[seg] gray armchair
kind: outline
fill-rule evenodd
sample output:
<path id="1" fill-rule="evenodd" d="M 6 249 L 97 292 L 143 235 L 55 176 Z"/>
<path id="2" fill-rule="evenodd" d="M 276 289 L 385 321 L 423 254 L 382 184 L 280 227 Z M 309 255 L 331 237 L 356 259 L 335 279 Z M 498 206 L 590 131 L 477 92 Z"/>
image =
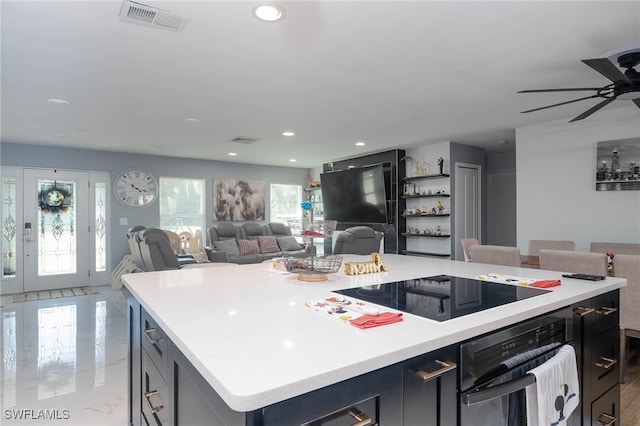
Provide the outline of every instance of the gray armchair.
<path id="1" fill-rule="evenodd" d="M 348 228 L 339 234 L 337 237 L 333 251 L 334 254 L 352 254 L 369 255 L 375 252 L 379 252 L 384 233 L 375 231 L 371 228 L 366 226 L 357 226 Z"/>
<path id="2" fill-rule="evenodd" d="M 142 257 L 145 267 L 145 272 L 181 269 L 184 265 L 199 263 L 192 258 L 178 258 L 171 246 L 169 238 L 166 232 L 157 228 L 147 228 L 137 233 L 137 239 Z"/>

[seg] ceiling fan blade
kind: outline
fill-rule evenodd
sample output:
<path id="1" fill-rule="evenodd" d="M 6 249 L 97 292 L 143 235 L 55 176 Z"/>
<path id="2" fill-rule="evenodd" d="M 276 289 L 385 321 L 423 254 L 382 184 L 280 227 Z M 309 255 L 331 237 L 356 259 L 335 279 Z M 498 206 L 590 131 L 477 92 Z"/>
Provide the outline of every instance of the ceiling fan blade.
<path id="1" fill-rule="evenodd" d="M 600 109 L 604 107 L 616 99 L 615 97 L 611 97 L 606 99 L 573 119 L 569 121 L 572 122 L 580 120 L 581 120 L 589 116 Z"/>
<path id="2" fill-rule="evenodd" d="M 596 59 L 590 59 L 582 60 L 582 62 L 586 64 L 610 80 L 615 83 L 619 81 L 630 84 L 631 82 L 622 71 L 609 60 L 605 58 L 598 58 Z"/>
<path id="3" fill-rule="evenodd" d="M 575 91 L 582 91 L 597 90 L 595 91 L 602 89 L 601 87 L 597 88 L 574 88 L 552 89 L 547 89 L 525 90 L 519 91 L 516 93 L 531 93 L 550 92 L 554 92 Z"/>
<path id="4" fill-rule="evenodd" d="M 599 95 L 591 95 L 593 96 L 589 96 L 581 98 L 563 102 L 555 104 L 537 108 L 524 111 L 521 111 L 521 113 L 525 113 L 537 111 L 545 109 L 563 105 L 576 102 L 583 100 L 595 98 L 600 97 Z"/>

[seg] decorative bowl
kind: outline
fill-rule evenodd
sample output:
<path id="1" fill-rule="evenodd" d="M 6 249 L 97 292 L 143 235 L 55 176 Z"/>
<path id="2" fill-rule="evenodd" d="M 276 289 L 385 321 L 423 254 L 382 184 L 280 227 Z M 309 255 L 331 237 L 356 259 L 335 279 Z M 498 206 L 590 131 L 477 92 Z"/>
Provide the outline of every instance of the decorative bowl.
<path id="1" fill-rule="evenodd" d="M 293 236 L 312 238 L 319 238 L 330 237 L 336 229 L 337 221 L 333 220 L 315 220 L 311 222 L 303 220 L 289 220 L 288 223 Z"/>
<path id="2" fill-rule="evenodd" d="M 313 256 L 305 258 L 301 258 L 285 257 L 283 260 L 287 271 L 293 273 L 299 274 L 298 279 L 302 281 L 323 281 L 327 279 L 327 274 L 337 272 L 342 264 L 343 256 L 331 255 L 326 256 Z"/>

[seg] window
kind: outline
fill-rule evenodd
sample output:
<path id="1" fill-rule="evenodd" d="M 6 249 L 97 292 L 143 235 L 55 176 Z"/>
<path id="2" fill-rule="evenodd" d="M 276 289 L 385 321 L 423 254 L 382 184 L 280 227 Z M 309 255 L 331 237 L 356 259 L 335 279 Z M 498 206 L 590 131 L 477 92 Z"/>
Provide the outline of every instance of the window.
<path id="1" fill-rule="evenodd" d="M 173 231 L 179 233 L 185 231 L 189 232 L 195 236 L 198 231 L 204 233 L 205 227 L 205 179 L 183 178 L 176 178 L 160 177 L 159 184 L 160 222 L 160 228 Z"/>
<path id="2" fill-rule="evenodd" d="M 270 206 L 270 221 L 288 224 L 288 219 L 299 220 L 302 216 L 302 210 L 300 205 L 302 201 L 302 185 L 271 184 L 270 189 L 270 195 L 271 199 Z"/>

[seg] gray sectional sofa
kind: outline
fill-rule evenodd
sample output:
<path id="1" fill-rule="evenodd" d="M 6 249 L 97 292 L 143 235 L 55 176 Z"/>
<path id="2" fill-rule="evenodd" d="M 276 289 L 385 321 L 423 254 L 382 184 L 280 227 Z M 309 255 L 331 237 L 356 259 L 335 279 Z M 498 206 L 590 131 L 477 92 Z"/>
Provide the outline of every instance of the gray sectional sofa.
<path id="1" fill-rule="evenodd" d="M 205 249 L 209 259 L 214 262 L 222 262 L 242 264 L 260 263 L 266 260 L 285 256 L 304 257 L 311 256 L 298 241 L 291 234 L 289 227 L 280 223 L 261 224 L 256 222 L 249 222 L 239 225 L 228 222 L 219 222 L 207 229 L 208 245 Z"/>

